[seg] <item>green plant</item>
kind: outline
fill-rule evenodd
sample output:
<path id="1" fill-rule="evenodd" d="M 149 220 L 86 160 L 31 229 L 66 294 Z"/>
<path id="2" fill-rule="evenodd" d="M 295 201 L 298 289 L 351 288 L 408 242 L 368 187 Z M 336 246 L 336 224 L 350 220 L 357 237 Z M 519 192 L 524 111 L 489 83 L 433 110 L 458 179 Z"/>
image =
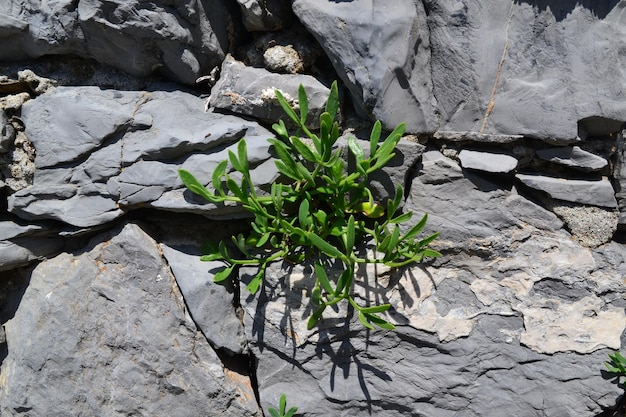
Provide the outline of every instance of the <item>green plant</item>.
<path id="1" fill-rule="evenodd" d="M 299 408 L 295 407 L 291 407 L 287 412 L 286 410 L 286 395 L 282 394 L 280 398 L 279 404 L 279 408 L 278 410 L 274 408 L 270 407 L 268 410 L 272 417 L 293 417 Z"/>
<path id="2" fill-rule="evenodd" d="M 626 358 L 616 351 L 612 354 L 609 354 L 610 362 L 605 362 L 605 365 L 610 372 L 616 375 L 618 387 L 620 384 L 622 388 L 626 389 L 626 384 L 620 382 L 621 377 L 626 377 Z"/>
<path id="3" fill-rule="evenodd" d="M 179 170 L 180 177 L 189 190 L 216 204 L 231 202 L 243 205 L 253 216 L 250 236 L 233 236 L 232 240 L 239 253 L 235 256 L 225 242 L 207 246 L 203 261 L 222 260 L 226 266 L 213 277 L 216 282 L 228 279 L 238 265 L 258 265 L 258 272 L 246 288 L 252 293 L 256 293 L 263 280 L 267 266 L 278 259 L 300 264 L 307 259 L 313 260 L 316 282 L 311 291 L 311 298 L 316 307 L 308 322 L 309 329 L 315 325 L 327 307 L 346 299 L 354 309 L 364 326 L 373 330 L 373 325 L 386 329 L 394 329 L 393 325 L 378 315 L 390 309 L 390 304 L 367 306 L 358 304 L 351 293 L 358 264 L 376 263 L 396 268 L 420 261 L 426 256 L 435 257 L 441 254 L 426 247 L 438 236 L 437 232 L 423 239 L 416 238 L 427 222 L 427 215 L 406 231 L 402 231 L 400 225 L 410 220 L 413 212 L 398 213 L 404 190 L 398 185 L 394 196 L 384 204 L 375 201 L 368 186 L 368 176 L 386 165 L 393 157 L 395 148 L 405 129 L 402 123 L 381 142 L 381 123 L 376 121 L 371 132 L 367 154 L 355 137 L 348 137 L 348 147 L 354 158 L 354 170 L 348 170 L 340 148 L 335 145 L 341 133 L 336 118 L 339 105 L 336 81 L 331 87 L 325 110 L 321 115 L 319 135 L 313 133 L 305 126 L 308 110 L 308 99 L 304 88 L 300 85 L 298 97 L 299 115 L 276 89 L 276 97 L 285 112 L 299 131 L 290 136 L 282 119 L 272 126 L 278 138 L 268 139 L 278 157 L 275 163 L 284 180 L 272 184 L 269 195 L 258 193 L 251 178 L 246 143 L 243 139 L 237 144 L 237 153 L 229 151 L 230 166 L 242 176 L 239 182 L 227 171 L 229 161 L 220 162 L 212 174 L 213 193 L 187 171 Z M 362 255 L 358 250 L 366 242 L 373 242 L 372 256 Z M 325 272 L 332 265 L 343 271 L 334 278 Z"/>

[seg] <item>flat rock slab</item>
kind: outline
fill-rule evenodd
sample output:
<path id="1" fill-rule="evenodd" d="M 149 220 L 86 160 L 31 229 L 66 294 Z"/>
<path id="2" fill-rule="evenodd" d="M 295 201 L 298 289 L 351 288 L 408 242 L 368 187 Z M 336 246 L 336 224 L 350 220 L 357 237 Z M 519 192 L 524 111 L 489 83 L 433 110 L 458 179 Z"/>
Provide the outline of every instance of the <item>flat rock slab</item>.
<path id="1" fill-rule="evenodd" d="M 515 177 L 528 187 L 545 192 L 555 199 L 577 203 L 602 207 L 617 208 L 617 202 L 615 196 L 615 192 L 610 182 L 606 179 L 596 181 L 578 180 L 573 180 L 543 176 L 539 175 L 517 174 Z"/>
<path id="2" fill-rule="evenodd" d="M 505 154 L 468 150 L 464 149 L 459 153 L 459 157 L 462 167 L 492 173 L 509 173 L 517 168 L 518 160 L 513 156 Z"/>
<path id="3" fill-rule="evenodd" d="M 247 66 L 229 56 L 223 61 L 220 79 L 212 89 L 209 100 L 210 106 L 274 123 L 281 118 L 288 122 L 289 118 L 285 114 L 275 96 L 275 89 L 280 90 L 284 97 L 294 108 L 299 109 L 298 98 L 298 87 L 303 84 L 308 97 L 309 113 L 306 125 L 311 128 L 319 128 L 319 117 L 324 110 L 325 105 L 330 89 L 312 76 L 297 74 L 278 74 L 270 72 L 264 69 Z"/>
<path id="4" fill-rule="evenodd" d="M 13 318 L 5 324 L 8 354 L 2 365 L 3 387 L 0 393 L 2 415 L 49 415 L 52 409 L 58 415 L 115 415 L 164 416 L 204 415 L 209 410 L 216 415 L 260 416 L 249 380 L 243 384 L 221 365 L 221 361 L 190 318 L 175 281 L 155 242 L 136 225 L 129 224 L 107 235 L 99 236 L 89 251 L 75 254 L 66 253 L 40 264 L 33 270 L 29 285 Z"/>
<path id="5" fill-rule="evenodd" d="M 254 167 L 254 178 L 265 184 L 271 183 L 278 172 L 274 165 L 263 163 L 270 158 L 268 139 L 274 135 L 256 123 L 225 115 L 204 112 L 203 99 L 183 91 L 125 92 L 88 87 L 59 87 L 27 103 L 22 110 L 26 134 L 37 151 L 33 184 L 11 195 L 8 199 L 9 211 L 26 220 L 55 219 L 77 227 L 91 227 L 107 223 L 136 208 L 150 206 L 173 211 L 189 211 L 225 218 L 242 215 L 241 208 L 209 204 L 186 191 L 176 172 L 181 167 L 193 173 L 205 184 L 210 184 L 213 167 L 228 157 L 228 148 L 243 138 L 247 139 L 250 164 Z"/>
<path id="6" fill-rule="evenodd" d="M 577 146 L 573 146 L 569 147 L 561 147 L 537 150 L 536 153 L 541 159 L 559 164 L 565 166 L 575 168 L 579 170 L 589 172 L 602 170 L 608 166 L 608 161 L 604 158 L 584 150 Z"/>

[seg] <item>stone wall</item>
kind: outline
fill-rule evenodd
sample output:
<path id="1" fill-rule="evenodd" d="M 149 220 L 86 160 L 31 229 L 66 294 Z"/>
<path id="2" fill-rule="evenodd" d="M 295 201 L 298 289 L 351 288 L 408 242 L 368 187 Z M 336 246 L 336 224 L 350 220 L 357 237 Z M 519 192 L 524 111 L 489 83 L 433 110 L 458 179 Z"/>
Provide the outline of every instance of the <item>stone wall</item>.
<path id="1" fill-rule="evenodd" d="M 602 365 L 626 340 L 626 288 L 624 124 L 626 120 L 626 1 L 581 1 L 323 0 L 56 1 L 9 0 L 0 3 L 0 324 L 0 416 L 122 415 L 127 416 L 263 416 L 284 392 L 302 416 L 618 416 L 623 393 Z M 236 281 L 221 286 L 211 282 L 215 265 L 199 261 L 200 247 L 206 240 L 219 241 L 246 227 L 244 209 L 207 203 L 186 192 L 176 172 L 183 167 L 208 184 L 213 170 L 240 138 L 246 137 L 253 177 L 261 189 L 279 179 L 268 143 L 271 123 L 283 115 L 272 93 L 278 87 L 294 105 L 300 83 L 309 91 L 311 112 L 320 113 L 332 79 L 340 82 L 344 134 L 366 139 L 373 120 L 380 119 L 388 130 L 405 121 L 409 129 L 390 165 L 372 184 L 381 200 L 401 182 L 406 190 L 404 209 L 429 214 L 428 230 L 442 233 L 433 246 L 442 257 L 401 271 L 361 271 L 354 290 L 363 298 L 390 303 L 396 331 L 367 331 L 341 309 L 307 331 L 311 271 L 306 265 L 274 264 L 260 293 L 253 297 Z M 248 269 L 238 271 L 244 283 L 252 277 Z"/>

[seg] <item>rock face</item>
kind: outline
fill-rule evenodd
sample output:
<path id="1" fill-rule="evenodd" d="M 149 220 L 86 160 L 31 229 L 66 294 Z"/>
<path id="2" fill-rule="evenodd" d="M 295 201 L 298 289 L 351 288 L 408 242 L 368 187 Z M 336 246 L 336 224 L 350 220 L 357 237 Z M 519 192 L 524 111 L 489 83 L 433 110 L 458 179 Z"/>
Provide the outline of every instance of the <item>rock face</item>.
<path id="1" fill-rule="evenodd" d="M 624 407 L 623 393 L 602 363 L 626 342 L 626 172 L 624 137 L 626 83 L 622 72 L 626 7 L 623 1 L 379 1 L 242 0 L 150 1 L 89 0 L 45 2 L 11 0 L 0 3 L 0 410 L 2 416 L 73 415 L 160 416 L 263 416 L 284 394 L 300 415 L 479 417 L 520 416 L 609 417 Z M 314 130 L 333 79 L 339 79 L 342 129 L 338 143 L 349 169 L 355 161 L 346 148 L 348 136 L 367 141 L 375 118 L 388 130 L 405 121 L 408 129 L 387 166 L 370 177 L 373 198 L 384 202 L 400 183 L 405 189 L 401 210 L 430 215 L 424 233 L 441 232 L 433 246 L 442 257 L 398 270 L 360 269 L 353 289 L 359 303 L 390 303 L 389 320 L 397 324 L 396 331 L 366 331 L 344 303 L 327 312 L 318 326 L 307 331 L 313 277 L 310 265 L 272 264 L 259 294 L 250 295 L 244 287 L 255 271 L 241 267 L 236 281 L 212 282 L 222 263 L 200 261 L 203 244 L 225 241 L 248 228 L 248 213 L 242 206 L 206 203 L 184 188 L 176 170 L 185 168 L 210 188 L 215 167 L 245 138 L 253 180 L 260 193 L 268 192 L 278 177 L 271 146 L 271 124 L 285 117 L 272 93 L 277 87 L 297 109 L 299 83 L 309 91 L 309 128 Z"/>

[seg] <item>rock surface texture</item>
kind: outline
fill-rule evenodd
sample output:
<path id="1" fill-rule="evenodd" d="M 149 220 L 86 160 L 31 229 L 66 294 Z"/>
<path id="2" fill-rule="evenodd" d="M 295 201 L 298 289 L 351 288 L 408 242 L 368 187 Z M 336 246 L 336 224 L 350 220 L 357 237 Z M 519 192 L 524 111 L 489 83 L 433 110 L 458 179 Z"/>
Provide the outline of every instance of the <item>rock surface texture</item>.
<path id="1" fill-rule="evenodd" d="M 375 0 L 371 1 L 254 0 L 142 1 L 86 0 L 45 2 L 10 0 L 0 3 L 0 416 L 264 416 L 284 392 L 300 416 L 557 417 L 614 417 L 624 408 L 624 393 L 602 364 L 626 343 L 626 168 L 624 138 L 626 115 L 625 45 L 626 1 Z M 360 269 L 353 289 L 360 303 L 389 303 L 396 331 L 367 331 L 342 303 L 310 331 L 311 265 L 272 264 L 260 292 L 253 296 L 244 289 L 255 269 L 240 268 L 237 279 L 218 285 L 212 280 L 222 263 L 200 261 L 201 246 L 247 230 L 247 212 L 240 206 L 207 203 L 185 189 L 176 170 L 185 168 L 210 187 L 213 171 L 245 137 L 253 179 L 262 194 L 279 178 L 268 138 L 274 137 L 270 126 L 284 115 L 273 94 L 276 88 L 298 109 L 298 86 L 302 83 L 310 94 L 308 127 L 315 130 L 332 80 L 339 80 L 343 132 L 337 146 L 345 147 L 350 134 L 367 141 L 373 120 L 380 119 L 387 130 L 405 121 L 408 129 L 389 165 L 370 179 L 375 200 L 386 200 L 399 183 L 404 186 L 403 210 L 430 214 L 426 232 L 441 232 L 432 246 L 443 256 L 399 270 Z M 355 163 L 345 149 L 346 167 Z"/>

